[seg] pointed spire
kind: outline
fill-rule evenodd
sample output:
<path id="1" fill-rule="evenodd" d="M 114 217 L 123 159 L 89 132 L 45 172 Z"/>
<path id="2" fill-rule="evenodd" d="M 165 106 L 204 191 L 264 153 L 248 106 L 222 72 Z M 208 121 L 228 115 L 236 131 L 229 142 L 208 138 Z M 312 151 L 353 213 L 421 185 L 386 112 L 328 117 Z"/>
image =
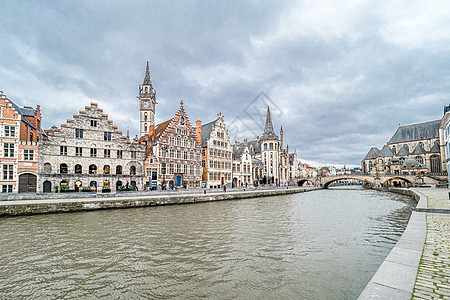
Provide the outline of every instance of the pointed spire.
<path id="1" fill-rule="evenodd" d="M 278 137 L 275 132 L 273 126 L 272 120 L 271 118 L 270 107 L 268 106 L 267 114 L 266 119 L 265 127 L 263 135 L 263 139 L 278 139 Z"/>
<path id="2" fill-rule="evenodd" d="M 130 135 L 129 130 L 129 126 L 127 126 L 127 134 L 126 138 L 127 136 L 127 141 L 130 141 Z"/>
<path id="3" fill-rule="evenodd" d="M 147 60 L 146 70 L 145 77 L 143 82 L 144 86 L 145 84 L 149 85 L 153 84 L 151 83 L 150 74 L 149 67 L 149 63 Z"/>

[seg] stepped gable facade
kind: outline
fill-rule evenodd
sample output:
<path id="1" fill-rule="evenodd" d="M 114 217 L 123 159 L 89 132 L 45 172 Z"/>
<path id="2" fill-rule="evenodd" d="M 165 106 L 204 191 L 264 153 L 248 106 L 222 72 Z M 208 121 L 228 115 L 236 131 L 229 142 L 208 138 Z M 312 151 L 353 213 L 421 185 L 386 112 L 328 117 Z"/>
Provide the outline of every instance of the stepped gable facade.
<path id="1" fill-rule="evenodd" d="M 196 133 L 202 147 L 202 165 L 203 169 L 202 178 L 202 186 L 208 188 L 219 188 L 225 185 L 231 187 L 232 177 L 232 147 L 223 115 L 219 113 L 214 121 L 202 125 L 200 120 L 196 122 Z"/>
<path id="2" fill-rule="evenodd" d="M 147 148 L 147 156 L 145 160 L 145 169 L 155 168 L 156 164 L 151 166 L 150 161 L 157 163 L 157 173 L 153 180 L 158 189 L 169 189 L 196 188 L 201 186 L 202 177 L 201 162 L 201 146 L 195 131 L 190 122 L 183 105 L 183 101 L 180 101 L 180 106 L 174 117 L 157 125 L 154 131 L 146 136 L 140 138 L 140 142 L 146 144 Z"/>
<path id="3" fill-rule="evenodd" d="M 75 115 L 59 128 L 46 131 L 47 136 L 41 142 L 39 148 L 39 186 L 43 192 L 51 192 L 55 189 L 77 191 L 85 190 L 96 191 L 114 191 L 119 190 L 128 185 L 129 189 L 142 190 L 144 185 L 143 174 L 143 164 L 145 157 L 145 147 L 136 143 L 131 143 L 118 128 L 99 107 L 97 103 L 91 103 L 90 106 L 86 106 L 84 110 Z"/>

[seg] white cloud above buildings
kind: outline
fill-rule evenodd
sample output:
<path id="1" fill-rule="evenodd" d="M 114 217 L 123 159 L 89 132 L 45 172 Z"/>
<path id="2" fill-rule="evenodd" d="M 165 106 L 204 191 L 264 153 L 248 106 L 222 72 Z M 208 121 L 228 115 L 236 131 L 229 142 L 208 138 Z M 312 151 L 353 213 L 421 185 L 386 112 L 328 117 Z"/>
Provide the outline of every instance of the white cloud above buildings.
<path id="1" fill-rule="evenodd" d="M 19 105 L 42 105 L 44 127 L 58 126 L 94 100 L 124 132 L 128 125 L 135 135 L 138 131 L 138 114 L 137 87 L 143 80 L 146 61 L 150 62 L 152 81 L 157 91 L 157 122 L 173 116 L 182 98 L 191 120 L 212 121 L 218 112 L 225 114 L 225 121 L 234 120 L 263 91 L 283 112 L 273 118 L 277 132 L 283 124 L 286 143 L 298 152 L 302 160 L 323 164 L 358 165 L 371 146 L 381 147 L 395 131 L 398 125 L 440 119 L 450 96 L 450 84 L 448 72 L 450 68 L 450 4 L 446 1 L 308 1 L 255 1 L 237 2 L 167 1 L 99 2 L 85 1 L 69 2 L 3 1 L 0 6 L 3 13 L 0 25 L 0 89 Z M 261 134 L 263 129 L 256 122 L 246 122 L 251 132 Z"/>

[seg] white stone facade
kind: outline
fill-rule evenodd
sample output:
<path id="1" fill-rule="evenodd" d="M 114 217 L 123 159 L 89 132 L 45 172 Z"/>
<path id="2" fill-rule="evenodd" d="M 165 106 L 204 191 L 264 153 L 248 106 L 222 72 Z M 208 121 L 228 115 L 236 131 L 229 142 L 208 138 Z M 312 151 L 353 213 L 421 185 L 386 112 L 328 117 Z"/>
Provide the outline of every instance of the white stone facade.
<path id="1" fill-rule="evenodd" d="M 86 107 L 84 111 L 81 111 L 59 129 L 47 132 L 48 137 L 43 139 L 39 147 L 39 188 L 45 192 L 53 192 L 56 186 L 67 186 L 69 190 L 87 190 L 89 186 L 95 191 L 102 191 L 102 187 L 109 187 L 111 191 L 116 191 L 119 187 L 128 185 L 139 190 L 143 189 L 143 164 L 145 156 L 145 147 L 130 143 L 123 135 L 103 111 L 95 102 Z"/>
<path id="2" fill-rule="evenodd" d="M 223 115 L 219 113 L 216 120 L 203 125 L 201 125 L 198 120 L 196 126 L 197 136 L 201 139 L 202 145 L 202 161 L 203 173 L 202 180 L 204 187 L 211 188 L 219 188 L 225 185 L 231 186 L 232 178 L 232 147 Z"/>

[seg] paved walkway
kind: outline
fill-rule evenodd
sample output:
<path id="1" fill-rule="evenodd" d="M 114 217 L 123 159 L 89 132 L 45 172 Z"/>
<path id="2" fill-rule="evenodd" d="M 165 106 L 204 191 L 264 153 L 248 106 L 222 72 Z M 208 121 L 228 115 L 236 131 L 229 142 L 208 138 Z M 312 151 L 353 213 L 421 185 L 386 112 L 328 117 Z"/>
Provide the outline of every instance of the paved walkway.
<path id="1" fill-rule="evenodd" d="M 413 192 L 420 196 L 416 211 L 412 213 L 409 223 L 402 236 L 361 294 L 358 299 L 441 299 L 450 299 L 450 210 L 449 189 L 439 188 L 419 188 L 407 190 L 394 188 L 390 191 L 407 194 Z"/>
<path id="2" fill-rule="evenodd" d="M 450 214 L 426 213 L 427 235 L 417 275 L 412 298 L 415 299 L 450 299 Z M 450 210 L 449 189 L 432 188 L 426 189 L 413 189 L 417 192 L 421 193 L 427 197 L 427 208 L 434 209 L 446 209 Z"/>

